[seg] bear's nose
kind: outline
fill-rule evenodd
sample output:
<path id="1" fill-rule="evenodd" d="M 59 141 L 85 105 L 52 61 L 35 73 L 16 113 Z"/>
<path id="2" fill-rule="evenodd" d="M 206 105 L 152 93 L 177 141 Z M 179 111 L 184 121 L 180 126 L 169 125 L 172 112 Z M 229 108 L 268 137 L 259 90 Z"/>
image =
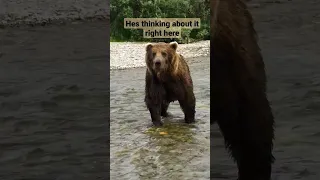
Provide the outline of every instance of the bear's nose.
<path id="1" fill-rule="evenodd" d="M 159 60 L 155 62 L 156 67 L 157 66 L 160 66 L 161 64 L 161 62 Z"/>

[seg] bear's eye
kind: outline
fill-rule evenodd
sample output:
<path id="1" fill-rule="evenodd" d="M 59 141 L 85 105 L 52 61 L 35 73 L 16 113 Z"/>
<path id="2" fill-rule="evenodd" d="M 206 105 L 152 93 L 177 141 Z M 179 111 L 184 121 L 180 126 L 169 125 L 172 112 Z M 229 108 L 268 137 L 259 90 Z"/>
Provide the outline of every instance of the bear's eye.
<path id="1" fill-rule="evenodd" d="M 162 52 L 162 56 L 166 57 L 167 55 L 167 53 L 166 52 Z"/>
<path id="2" fill-rule="evenodd" d="M 153 58 L 156 54 L 154 51 L 152 54 Z"/>

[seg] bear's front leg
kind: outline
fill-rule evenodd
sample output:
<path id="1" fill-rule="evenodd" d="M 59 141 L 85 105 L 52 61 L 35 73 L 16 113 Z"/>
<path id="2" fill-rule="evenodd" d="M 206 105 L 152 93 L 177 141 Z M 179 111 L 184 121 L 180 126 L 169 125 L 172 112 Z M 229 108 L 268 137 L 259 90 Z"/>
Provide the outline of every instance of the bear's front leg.
<path id="1" fill-rule="evenodd" d="M 180 106 L 184 113 L 185 117 L 185 122 L 188 123 L 194 123 L 195 121 L 195 104 L 196 102 L 195 97 L 193 92 L 191 91 L 185 95 L 185 98 L 180 99 L 179 102 Z"/>
<path id="2" fill-rule="evenodd" d="M 148 107 L 151 117 L 152 122 L 154 126 L 162 126 L 161 117 L 161 106 L 156 104 L 153 104 Z"/>
<path id="3" fill-rule="evenodd" d="M 152 121 L 155 127 L 156 126 L 162 126 L 163 123 L 161 121 L 161 104 L 152 102 L 152 99 L 151 101 L 150 99 L 146 101 L 147 106 L 151 116 Z"/>
<path id="4" fill-rule="evenodd" d="M 156 78 L 147 70 L 146 71 L 146 76 L 145 95 L 145 102 L 148 109 L 150 113 L 152 121 L 155 126 L 160 126 L 162 125 L 161 118 L 161 104 L 165 95 L 165 92 L 163 88 Z"/>

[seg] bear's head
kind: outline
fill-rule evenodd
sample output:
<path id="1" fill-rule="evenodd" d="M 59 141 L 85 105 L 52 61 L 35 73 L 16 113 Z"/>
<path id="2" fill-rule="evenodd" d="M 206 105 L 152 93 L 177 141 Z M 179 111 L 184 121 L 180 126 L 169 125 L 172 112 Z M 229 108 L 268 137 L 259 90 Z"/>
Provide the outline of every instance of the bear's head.
<path id="1" fill-rule="evenodd" d="M 177 73 L 178 69 L 179 62 L 178 55 L 176 51 L 178 44 L 177 42 L 173 42 L 169 43 L 158 43 L 154 44 L 148 43 L 146 47 L 146 64 L 147 68 L 150 73 L 155 75 L 159 78 L 160 78 L 164 75 L 173 75 Z"/>

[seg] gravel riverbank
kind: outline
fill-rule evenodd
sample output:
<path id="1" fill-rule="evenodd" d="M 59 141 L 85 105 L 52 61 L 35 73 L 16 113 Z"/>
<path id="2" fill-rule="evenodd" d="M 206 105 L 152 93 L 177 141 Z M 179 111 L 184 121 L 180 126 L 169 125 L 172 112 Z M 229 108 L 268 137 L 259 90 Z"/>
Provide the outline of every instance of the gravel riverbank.
<path id="1" fill-rule="evenodd" d="M 69 21 L 80 20 L 91 20 L 108 19 L 110 14 L 109 7 L 109 1 L 101 0 L 47 0 L 23 0 L 25 1 L 17 0 L 0 0 L 0 27 L 13 26 L 26 25 L 49 24 L 59 24 L 63 22 Z"/>
<path id="2" fill-rule="evenodd" d="M 122 69 L 140 67 L 144 67 L 145 65 L 145 47 L 147 43 L 129 42 L 111 42 L 110 45 L 110 68 L 113 69 Z M 177 51 L 182 54 L 185 58 L 191 58 L 205 56 L 209 56 L 210 41 L 199 41 L 199 42 L 188 44 L 179 44 Z"/>

